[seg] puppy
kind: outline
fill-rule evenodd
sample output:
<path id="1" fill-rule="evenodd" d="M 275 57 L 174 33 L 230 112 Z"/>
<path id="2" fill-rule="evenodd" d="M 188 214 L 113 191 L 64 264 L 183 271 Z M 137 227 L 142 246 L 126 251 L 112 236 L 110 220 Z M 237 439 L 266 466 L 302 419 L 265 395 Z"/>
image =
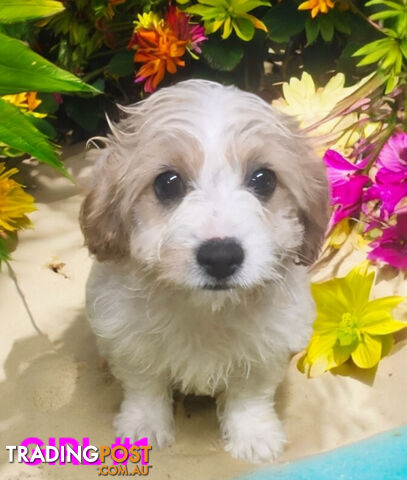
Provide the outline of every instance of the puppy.
<path id="1" fill-rule="evenodd" d="M 81 224 L 88 248 L 96 258 L 87 285 L 87 307 L 90 325 L 98 337 L 102 355 L 108 359 L 112 372 L 123 384 L 124 398 L 114 424 L 117 435 L 134 439 L 147 436 L 152 445 L 162 447 L 174 441 L 172 389 L 215 396 L 221 431 L 226 450 L 235 457 L 254 462 L 274 460 L 282 451 L 285 441 L 284 431 L 273 407 L 274 392 L 282 380 L 290 357 L 307 345 L 315 313 L 306 267 L 316 259 L 328 220 L 328 193 L 324 167 L 292 120 L 276 111 L 255 95 L 209 81 L 190 80 L 159 91 L 142 102 L 122 108 L 127 117 L 111 128 L 112 132 L 104 141 L 104 148 L 92 152 L 98 157 L 93 174 L 93 183 L 81 209 Z"/>

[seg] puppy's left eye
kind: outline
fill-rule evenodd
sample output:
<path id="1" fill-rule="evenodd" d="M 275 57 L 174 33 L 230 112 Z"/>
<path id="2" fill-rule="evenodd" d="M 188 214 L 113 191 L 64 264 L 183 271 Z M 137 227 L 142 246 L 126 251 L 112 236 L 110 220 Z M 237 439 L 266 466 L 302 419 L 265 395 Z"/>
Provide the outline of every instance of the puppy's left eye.
<path id="1" fill-rule="evenodd" d="M 257 196 L 266 201 L 272 194 L 275 189 L 276 185 L 276 177 L 275 172 L 271 170 L 266 168 L 262 168 L 257 170 L 253 172 L 249 179 L 247 183 L 247 187 Z"/>
<path id="2" fill-rule="evenodd" d="M 157 176 L 154 182 L 154 190 L 156 195 L 159 200 L 165 203 L 174 201 L 179 199 L 183 197 L 185 193 L 185 185 L 181 177 L 177 172 L 173 171 L 167 171 Z"/>

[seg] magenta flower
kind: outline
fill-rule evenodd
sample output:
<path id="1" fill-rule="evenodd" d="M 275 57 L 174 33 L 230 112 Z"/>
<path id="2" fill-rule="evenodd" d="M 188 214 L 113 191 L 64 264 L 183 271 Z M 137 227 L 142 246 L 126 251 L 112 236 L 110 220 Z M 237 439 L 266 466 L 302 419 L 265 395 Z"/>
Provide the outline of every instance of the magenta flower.
<path id="1" fill-rule="evenodd" d="M 387 142 L 384 146 L 379 155 L 377 165 L 379 169 L 376 175 L 376 181 L 379 183 L 398 183 L 407 181 L 407 133 L 401 131 L 400 133 L 394 134 Z"/>
<path id="2" fill-rule="evenodd" d="M 331 227 L 335 225 L 341 220 L 348 217 L 358 217 L 361 209 L 364 187 L 371 181 L 368 176 L 360 173 L 368 162 L 365 161 L 354 164 L 348 161 L 337 152 L 333 150 L 327 150 L 324 156 L 324 161 L 326 165 L 331 197 L 330 203 L 335 209 L 331 219 Z"/>
<path id="3" fill-rule="evenodd" d="M 380 201 L 380 220 L 388 220 L 396 212 L 396 208 L 402 199 L 407 196 L 407 134 L 403 132 L 394 135 L 389 139 L 381 151 L 378 158 L 377 164 L 378 170 L 375 177 L 375 183 L 364 193 L 364 201 L 368 202 L 372 200 Z M 368 210 L 367 205 L 362 208 L 367 213 L 364 209 Z"/>
<path id="4" fill-rule="evenodd" d="M 378 200 L 381 202 L 380 213 L 380 220 L 388 220 L 395 211 L 397 206 L 402 199 L 407 196 L 407 182 L 402 183 L 393 183 L 395 184 L 387 183 L 376 183 L 369 188 L 364 194 L 363 199 L 366 202 L 373 200 Z"/>
<path id="5" fill-rule="evenodd" d="M 407 269 L 407 213 L 398 214 L 396 225 L 386 228 L 383 232 L 381 236 L 370 244 L 372 248 L 368 255 L 368 259 L 373 260 L 380 260 L 390 265 L 399 269 Z"/>

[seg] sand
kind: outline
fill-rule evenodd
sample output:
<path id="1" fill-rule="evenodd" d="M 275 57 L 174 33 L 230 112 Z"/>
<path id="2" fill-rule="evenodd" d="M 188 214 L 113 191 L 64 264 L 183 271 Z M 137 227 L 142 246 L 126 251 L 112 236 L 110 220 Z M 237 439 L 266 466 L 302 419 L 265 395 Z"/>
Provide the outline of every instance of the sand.
<path id="1" fill-rule="evenodd" d="M 30 479 L 87 480 L 99 477 L 95 466 L 26 465 L 8 462 L 5 445 L 17 445 L 25 438 L 35 435 L 47 443 L 50 437 L 90 437 L 90 443 L 98 446 L 112 443 L 114 436 L 111 424 L 121 400 L 121 387 L 109 373 L 98 357 L 94 338 L 87 324 L 84 309 L 84 288 L 91 261 L 85 248 L 77 219 L 82 198 L 78 188 L 43 166 L 29 169 L 24 182 L 35 192 L 38 210 L 32 216 L 36 229 L 22 232 L 18 248 L 13 255 L 12 273 L 4 265 L 0 276 L 0 364 L 0 478 L 5 480 Z M 288 434 L 288 445 L 280 461 L 285 462 L 347 444 L 407 422 L 407 360 L 406 335 L 399 335 L 399 340 L 391 355 L 382 361 L 375 375 L 356 373 L 347 369 L 340 375 L 326 374 L 315 379 L 308 379 L 297 371 L 294 358 L 277 396 L 277 407 Z M 222 449 L 213 402 L 205 398 L 188 399 L 176 402 L 176 445 L 161 451 L 153 451 L 151 455 L 152 470 L 149 476 L 152 480 L 209 480 L 226 479 L 258 467 L 231 458 Z M 320 267 L 313 278 L 318 280 L 344 274 L 364 255 L 347 247 L 342 253 Z M 391 268 L 384 268 L 378 275 L 373 295 L 407 294 L 407 283 L 404 276 Z M 82 155 L 83 145 L 69 148 L 66 162 L 73 175 L 85 179 L 90 169 Z M 407 321 L 406 308 L 399 308 L 399 318 Z"/>

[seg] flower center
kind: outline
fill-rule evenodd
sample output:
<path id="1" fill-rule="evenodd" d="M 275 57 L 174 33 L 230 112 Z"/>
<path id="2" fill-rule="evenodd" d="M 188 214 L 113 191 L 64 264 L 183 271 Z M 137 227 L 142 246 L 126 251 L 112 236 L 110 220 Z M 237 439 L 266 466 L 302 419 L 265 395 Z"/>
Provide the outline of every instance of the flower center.
<path id="1" fill-rule="evenodd" d="M 359 333 L 357 327 L 357 318 L 349 312 L 345 312 L 342 316 L 341 320 L 339 324 L 337 335 L 338 335 L 339 344 L 342 346 L 349 346 L 359 338 Z"/>

